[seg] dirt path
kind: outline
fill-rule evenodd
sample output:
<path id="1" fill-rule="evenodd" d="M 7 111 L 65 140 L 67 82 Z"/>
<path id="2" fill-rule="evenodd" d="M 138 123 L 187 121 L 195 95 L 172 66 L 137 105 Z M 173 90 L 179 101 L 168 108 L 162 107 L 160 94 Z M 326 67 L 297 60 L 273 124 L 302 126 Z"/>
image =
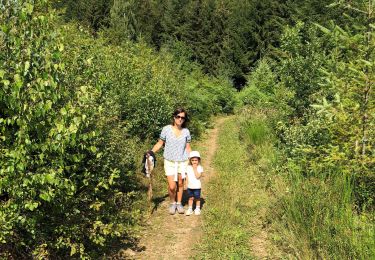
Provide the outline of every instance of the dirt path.
<path id="1" fill-rule="evenodd" d="M 191 250 L 194 246 L 202 237 L 202 216 L 186 216 L 182 214 L 169 215 L 167 210 L 169 205 L 169 201 L 167 197 L 153 214 L 146 229 L 143 233 L 139 244 L 144 250 L 133 255 L 133 259 L 187 259 L 195 253 Z M 212 162 L 217 146 L 217 142 L 218 130 L 226 118 L 221 118 L 216 121 L 215 127 L 211 130 L 200 144 L 193 146 L 193 149 L 199 149 L 202 156 L 202 164 L 204 168 L 204 175 L 202 178 L 202 197 L 204 202 L 205 195 L 204 191 L 210 176 L 214 175 L 214 170 L 212 166 Z M 204 203 L 202 206 L 202 214 L 204 214 Z M 185 204 L 185 209 L 187 208 Z"/>

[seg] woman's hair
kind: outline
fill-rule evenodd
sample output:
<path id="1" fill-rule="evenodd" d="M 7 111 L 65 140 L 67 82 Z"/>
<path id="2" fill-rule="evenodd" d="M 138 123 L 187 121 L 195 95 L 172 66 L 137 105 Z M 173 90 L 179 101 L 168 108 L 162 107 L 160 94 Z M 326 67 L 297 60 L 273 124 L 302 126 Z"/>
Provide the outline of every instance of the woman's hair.
<path id="1" fill-rule="evenodd" d="M 187 126 L 188 121 L 189 123 L 189 119 L 187 111 L 183 108 L 178 108 L 173 112 L 172 117 L 173 115 L 172 120 L 172 125 L 174 125 L 174 120 L 175 116 L 179 115 L 177 114 L 184 113 L 185 115 L 185 119 L 182 124 L 182 128 L 186 128 Z"/>

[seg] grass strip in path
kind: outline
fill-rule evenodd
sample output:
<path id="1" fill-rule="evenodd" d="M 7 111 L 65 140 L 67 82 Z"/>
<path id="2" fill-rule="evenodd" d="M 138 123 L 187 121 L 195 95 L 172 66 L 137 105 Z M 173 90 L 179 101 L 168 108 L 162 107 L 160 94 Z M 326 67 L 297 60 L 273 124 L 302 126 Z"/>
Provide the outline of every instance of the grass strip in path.
<path id="1" fill-rule="evenodd" d="M 208 185 L 206 193 L 206 203 L 203 209 L 204 222 L 203 233 L 203 238 L 195 258 L 200 259 L 256 259 L 268 257 L 266 242 L 266 235 L 262 230 L 262 216 L 266 212 L 268 196 L 262 187 L 262 183 L 255 173 L 258 167 L 252 167 L 249 160 L 246 145 L 242 143 L 239 137 L 239 130 L 240 126 L 236 117 L 233 117 L 228 120 L 226 120 L 219 131 L 218 148 L 214 159 L 215 177 L 211 179 Z"/>

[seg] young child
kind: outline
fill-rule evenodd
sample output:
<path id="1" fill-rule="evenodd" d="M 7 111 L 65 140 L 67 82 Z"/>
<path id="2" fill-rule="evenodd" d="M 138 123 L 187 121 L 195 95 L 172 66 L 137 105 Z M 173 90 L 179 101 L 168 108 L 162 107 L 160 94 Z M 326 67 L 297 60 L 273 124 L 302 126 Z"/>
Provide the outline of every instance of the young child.
<path id="1" fill-rule="evenodd" d="M 189 165 L 188 165 L 186 170 L 187 178 L 187 191 L 189 199 L 188 204 L 188 209 L 185 214 L 189 216 L 193 214 L 193 205 L 194 199 L 196 202 L 196 207 L 194 211 L 195 215 L 200 215 L 201 211 L 200 210 L 200 201 L 201 187 L 201 183 L 200 179 L 202 175 L 203 171 L 203 167 L 200 164 L 200 159 L 201 161 L 200 155 L 198 151 L 191 151 L 190 154 Z"/>

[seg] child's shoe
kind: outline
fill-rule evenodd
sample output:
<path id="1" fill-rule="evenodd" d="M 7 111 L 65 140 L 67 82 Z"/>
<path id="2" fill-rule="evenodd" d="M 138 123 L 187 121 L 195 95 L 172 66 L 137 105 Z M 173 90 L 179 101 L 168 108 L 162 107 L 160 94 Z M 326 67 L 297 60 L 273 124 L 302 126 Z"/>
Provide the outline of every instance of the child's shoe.
<path id="1" fill-rule="evenodd" d="M 200 208 L 196 208 L 194 211 L 195 216 L 196 215 L 200 215 L 201 213 L 201 212 Z"/>
<path id="2" fill-rule="evenodd" d="M 193 214 L 193 212 L 192 208 L 188 208 L 188 209 L 185 214 L 187 216 L 189 216 Z"/>
<path id="3" fill-rule="evenodd" d="M 188 209 L 185 213 L 186 217 L 187 216 L 193 215 L 193 209 L 192 208 L 188 208 Z"/>

